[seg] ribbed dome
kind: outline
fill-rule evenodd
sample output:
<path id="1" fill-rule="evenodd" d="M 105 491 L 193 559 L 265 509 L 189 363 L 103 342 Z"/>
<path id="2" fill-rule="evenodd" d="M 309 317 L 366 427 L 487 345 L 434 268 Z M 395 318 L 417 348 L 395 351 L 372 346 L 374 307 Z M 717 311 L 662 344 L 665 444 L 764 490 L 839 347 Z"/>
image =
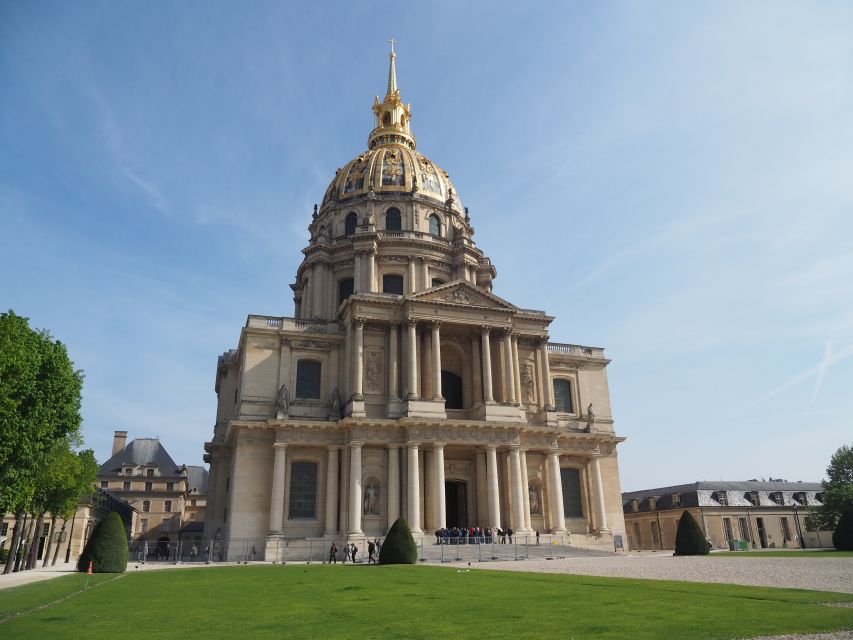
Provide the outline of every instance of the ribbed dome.
<path id="1" fill-rule="evenodd" d="M 374 193 L 410 193 L 414 192 L 445 202 L 452 197 L 452 207 L 461 212 L 462 207 L 455 189 L 450 181 L 447 173 L 419 152 L 399 145 L 380 145 L 361 154 L 338 170 L 327 190 L 323 200 L 324 204 L 334 197 L 339 201 L 366 195 L 372 186 Z"/>

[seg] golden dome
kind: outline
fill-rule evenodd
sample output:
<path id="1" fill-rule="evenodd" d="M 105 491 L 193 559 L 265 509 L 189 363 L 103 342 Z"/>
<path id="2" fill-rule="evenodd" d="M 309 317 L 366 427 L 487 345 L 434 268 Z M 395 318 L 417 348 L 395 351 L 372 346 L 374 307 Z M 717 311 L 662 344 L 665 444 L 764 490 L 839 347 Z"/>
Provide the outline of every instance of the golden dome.
<path id="1" fill-rule="evenodd" d="M 333 199 L 344 200 L 368 194 L 371 189 L 377 194 L 397 192 L 414 193 L 445 202 L 452 199 L 451 206 L 461 212 L 462 208 L 455 190 L 446 172 L 422 154 L 412 149 L 397 145 L 387 146 L 380 145 L 364 152 L 338 170 L 324 197 L 324 204 Z"/>

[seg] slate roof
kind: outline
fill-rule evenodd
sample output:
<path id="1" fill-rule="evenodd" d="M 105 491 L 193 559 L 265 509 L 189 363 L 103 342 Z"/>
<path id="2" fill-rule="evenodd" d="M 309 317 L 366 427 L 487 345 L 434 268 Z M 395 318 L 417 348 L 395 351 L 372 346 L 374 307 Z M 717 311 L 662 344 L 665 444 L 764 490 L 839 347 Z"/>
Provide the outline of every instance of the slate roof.
<path id="1" fill-rule="evenodd" d="M 192 466 L 188 465 L 186 468 L 187 473 L 188 489 L 189 493 L 196 493 L 200 495 L 207 495 L 208 487 L 209 472 L 203 466 Z"/>
<path id="2" fill-rule="evenodd" d="M 622 498 L 625 514 L 633 512 L 631 503 L 635 498 L 638 502 L 638 512 L 651 512 L 650 498 L 656 498 L 655 511 L 677 508 L 681 509 L 700 506 L 717 507 L 745 507 L 818 506 L 822 504 L 816 496 L 824 490 L 822 484 L 813 482 L 791 482 L 780 480 L 761 481 L 750 480 L 746 481 L 695 482 L 690 484 L 678 485 L 623 493 Z M 680 494 L 680 504 L 675 508 L 672 503 L 673 494 Z M 753 492 L 758 501 L 757 505 L 750 501 L 746 496 Z M 798 493 L 804 494 L 805 505 L 802 501 L 802 495 L 797 502 L 793 496 Z M 720 492 L 725 492 L 725 503 L 721 502 Z M 782 502 L 777 502 L 774 497 Z"/>
<path id="3" fill-rule="evenodd" d="M 122 466 L 157 466 L 160 470 L 162 476 L 179 476 L 180 469 L 157 438 L 136 438 L 100 466 L 98 475 L 107 475 L 121 472 Z"/>

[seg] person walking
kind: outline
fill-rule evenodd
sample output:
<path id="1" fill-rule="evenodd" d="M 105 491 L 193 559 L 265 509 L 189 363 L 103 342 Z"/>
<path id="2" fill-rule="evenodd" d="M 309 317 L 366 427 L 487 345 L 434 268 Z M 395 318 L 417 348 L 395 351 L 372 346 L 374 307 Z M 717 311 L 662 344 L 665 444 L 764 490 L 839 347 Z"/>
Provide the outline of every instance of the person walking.
<path id="1" fill-rule="evenodd" d="M 536 546 L 540 546 L 540 533 L 538 529 L 535 531 L 536 545 Z"/>
<path id="2" fill-rule="evenodd" d="M 353 564 L 357 563 L 356 562 L 356 556 L 358 551 L 358 547 L 353 543 L 351 545 L 351 555 Z"/>
<path id="3" fill-rule="evenodd" d="M 329 563 L 332 564 L 332 563 L 337 564 L 337 554 L 338 550 L 335 542 L 332 542 L 329 552 Z"/>
<path id="4" fill-rule="evenodd" d="M 368 564 L 374 563 L 375 543 L 373 540 L 368 540 Z"/>

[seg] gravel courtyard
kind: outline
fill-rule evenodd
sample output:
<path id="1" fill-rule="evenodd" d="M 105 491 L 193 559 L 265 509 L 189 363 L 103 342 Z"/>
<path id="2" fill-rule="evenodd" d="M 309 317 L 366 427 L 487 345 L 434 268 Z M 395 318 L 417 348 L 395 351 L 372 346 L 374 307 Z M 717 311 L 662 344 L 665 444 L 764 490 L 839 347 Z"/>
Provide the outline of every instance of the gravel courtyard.
<path id="1" fill-rule="evenodd" d="M 707 582 L 853 593 L 853 557 L 817 558 L 792 557 L 788 558 L 771 557 L 703 556 L 675 557 L 669 554 L 639 555 L 631 554 L 625 556 L 513 561 L 472 563 L 470 568 L 481 570 L 505 570 L 548 573 L 564 573 L 596 576 Z M 453 563 L 447 566 L 467 566 L 467 563 Z"/>

